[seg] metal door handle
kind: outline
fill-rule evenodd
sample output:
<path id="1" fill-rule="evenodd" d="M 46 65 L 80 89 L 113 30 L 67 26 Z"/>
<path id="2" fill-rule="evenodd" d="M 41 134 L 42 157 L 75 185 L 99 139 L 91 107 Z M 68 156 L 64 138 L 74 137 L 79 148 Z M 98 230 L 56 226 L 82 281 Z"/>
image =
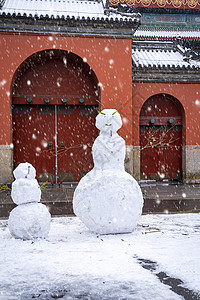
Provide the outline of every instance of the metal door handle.
<path id="1" fill-rule="evenodd" d="M 48 147 L 50 147 L 48 148 L 53 147 L 53 142 L 49 141 L 51 142 L 48 142 Z"/>
<path id="2" fill-rule="evenodd" d="M 63 141 L 59 143 L 59 147 L 62 148 L 66 147 L 65 146 L 65 143 Z"/>

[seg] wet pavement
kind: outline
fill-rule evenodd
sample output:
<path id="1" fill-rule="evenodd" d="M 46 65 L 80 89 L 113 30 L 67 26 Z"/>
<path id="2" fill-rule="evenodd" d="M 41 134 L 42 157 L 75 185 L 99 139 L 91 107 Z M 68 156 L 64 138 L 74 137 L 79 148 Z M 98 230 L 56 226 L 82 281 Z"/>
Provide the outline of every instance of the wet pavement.
<path id="1" fill-rule="evenodd" d="M 138 258 L 136 255 L 135 257 L 139 263 L 144 269 L 148 270 L 152 273 L 156 275 L 162 284 L 169 286 L 172 291 L 178 295 L 182 296 L 184 300 L 199 300 L 200 298 L 200 296 L 196 293 L 190 289 L 184 287 L 184 282 L 181 280 L 180 279 L 169 276 L 169 275 L 162 271 L 158 271 L 158 267 L 159 267 L 157 263 L 153 261 L 146 259 Z"/>
<path id="2" fill-rule="evenodd" d="M 177 182 L 139 182 L 144 196 L 144 201 L 143 214 L 150 213 L 170 213 L 193 212 L 200 212 L 200 184 L 185 184 Z M 50 184 L 43 187 L 42 192 L 42 197 L 41 202 L 48 206 L 48 207 L 52 216 L 66 216 L 73 215 L 73 209 L 72 204 L 74 191 L 78 183 L 65 183 L 67 184 L 53 185 Z M 0 218 L 7 218 L 9 215 L 9 213 L 15 206 L 10 196 L 10 190 L 0 193 Z"/>
<path id="3" fill-rule="evenodd" d="M 170 182 L 156 182 L 152 183 L 142 182 L 140 184 L 143 194 L 145 201 L 143 213 L 164 213 L 191 212 L 195 213 L 196 212 L 200 212 L 200 184 L 186 184 L 175 182 L 176 183 Z"/>

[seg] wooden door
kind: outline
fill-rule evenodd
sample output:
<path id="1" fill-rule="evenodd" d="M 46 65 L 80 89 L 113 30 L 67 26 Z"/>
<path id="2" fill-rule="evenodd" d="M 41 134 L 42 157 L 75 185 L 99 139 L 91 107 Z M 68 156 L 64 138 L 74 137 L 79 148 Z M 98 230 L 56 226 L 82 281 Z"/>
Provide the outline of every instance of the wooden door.
<path id="1" fill-rule="evenodd" d="M 181 181 L 182 175 L 182 119 L 178 104 L 172 97 L 167 97 L 162 94 L 153 97 L 146 101 L 142 109 L 140 116 L 140 128 L 141 170 L 141 179 L 152 180 L 176 179 Z"/>
<path id="2" fill-rule="evenodd" d="M 79 181 L 81 177 L 91 169 L 93 165 L 91 151 L 91 147 L 98 133 L 95 123 L 99 98 L 99 89 L 95 75 L 89 66 L 79 57 L 74 54 L 59 50 L 47 50 L 39 53 L 35 53 L 22 64 L 17 73 L 13 85 L 12 95 L 13 113 L 13 133 L 14 155 L 14 168 L 21 162 L 29 161 L 35 167 L 40 181 L 60 182 L 73 181 Z"/>
<path id="3" fill-rule="evenodd" d="M 182 126 L 178 125 L 173 126 L 163 125 L 159 125 L 157 126 L 140 126 L 140 135 L 141 157 L 141 176 L 143 179 L 152 180 L 177 179 L 181 179 L 182 159 L 182 148 L 181 144 L 182 138 Z"/>
<path id="4" fill-rule="evenodd" d="M 73 106 L 68 108 L 69 112 L 65 112 L 62 106 L 58 108 L 58 171 L 59 181 L 79 181 L 81 178 L 83 176 L 93 168 L 92 150 L 92 146 L 94 141 L 98 134 L 98 130 L 95 126 L 95 121 L 97 113 L 97 106 L 91 106 Z"/>
<path id="5" fill-rule="evenodd" d="M 95 119 L 97 112 L 97 106 L 73 106 L 35 105 L 13 105 L 13 133 L 14 155 L 14 169 L 20 162 L 30 162 L 36 168 L 39 181 L 60 182 L 79 181 L 81 177 L 92 169 L 93 165 L 91 150 L 94 141 L 97 135 L 97 130 L 95 126 Z"/>
<path id="6" fill-rule="evenodd" d="M 38 176 L 41 172 L 49 175 L 49 179 L 54 178 L 50 175 L 56 173 L 55 172 L 55 163 L 50 154 L 50 150 L 54 148 L 54 123 L 55 121 L 54 110 L 52 106 L 48 107 L 33 106 L 27 105 L 13 105 L 13 137 L 14 153 L 13 158 L 14 168 L 16 168 L 18 164 L 24 162 L 29 162 L 36 168 Z M 47 143 L 52 140 L 52 145 Z"/>

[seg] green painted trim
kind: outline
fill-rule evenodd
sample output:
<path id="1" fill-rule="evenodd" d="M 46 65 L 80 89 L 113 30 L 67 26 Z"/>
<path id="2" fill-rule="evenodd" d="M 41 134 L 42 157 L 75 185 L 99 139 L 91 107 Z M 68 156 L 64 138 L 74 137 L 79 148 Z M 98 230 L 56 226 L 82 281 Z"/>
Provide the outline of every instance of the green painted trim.
<path id="1" fill-rule="evenodd" d="M 178 24 L 177 26 L 173 24 L 174 25 L 170 24 L 164 24 L 166 25 L 162 26 L 162 28 L 160 24 L 150 24 L 144 23 L 138 28 L 141 29 L 146 29 L 150 28 L 163 30 L 167 29 L 180 30 L 185 30 L 185 29 L 194 31 L 194 29 L 200 30 L 200 25 L 182 25 Z"/>

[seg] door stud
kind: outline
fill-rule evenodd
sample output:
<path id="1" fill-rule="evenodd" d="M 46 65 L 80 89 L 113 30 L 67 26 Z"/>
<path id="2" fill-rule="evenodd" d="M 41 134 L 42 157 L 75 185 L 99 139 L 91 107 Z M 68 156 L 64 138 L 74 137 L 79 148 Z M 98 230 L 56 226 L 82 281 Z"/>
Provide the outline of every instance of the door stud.
<path id="1" fill-rule="evenodd" d="M 50 101 L 47 97 L 44 101 L 47 105 Z"/>
<path id="2" fill-rule="evenodd" d="M 67 99 L 65 98 L 63 98 L 62 101 L 63 104 L 66 104 L 67 103 Z"/>
<path id="3" fill-rule="evenodd" d="M 32 102 L 32 99 L 31 98 L 27 98 L 27 102 L 30 103 Z"/>

